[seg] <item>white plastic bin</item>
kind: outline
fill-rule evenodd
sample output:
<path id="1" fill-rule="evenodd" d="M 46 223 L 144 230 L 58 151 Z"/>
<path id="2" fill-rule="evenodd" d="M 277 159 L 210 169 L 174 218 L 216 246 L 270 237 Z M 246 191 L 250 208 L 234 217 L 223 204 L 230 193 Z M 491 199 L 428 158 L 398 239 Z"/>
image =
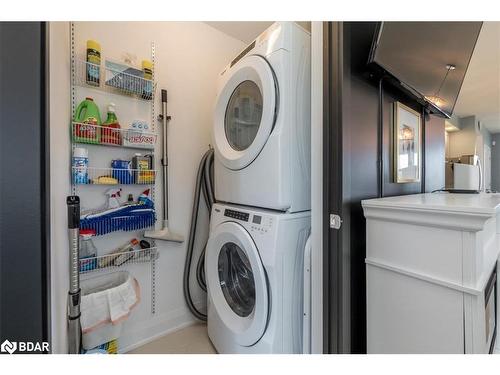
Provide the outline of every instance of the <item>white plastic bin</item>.
<path id="1" fill-rule="evenodd" d="M 82 336 L 82 345 L 85 350 L 88 350 L 120 337 L 123 323 L 128 317 L 131 311 L 140 301 L 140 291 L 138 281 L 125 271 L 120 271 L 81 281 L 81 287 L 82 291 L 81 312 Z"/>

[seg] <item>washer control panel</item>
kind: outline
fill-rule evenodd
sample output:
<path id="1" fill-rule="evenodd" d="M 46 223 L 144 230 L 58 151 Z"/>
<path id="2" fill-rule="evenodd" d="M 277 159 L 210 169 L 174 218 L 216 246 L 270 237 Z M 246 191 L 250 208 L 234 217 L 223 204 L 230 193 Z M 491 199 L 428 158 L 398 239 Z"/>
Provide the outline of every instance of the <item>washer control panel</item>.
<path id="1" fill-rule="evenodd" d="M 249 220 L 249 213 L 242 212 L 234 210 L 229 209 L 225 209 L 224 214 L 224 216 L 239 220 L 246 222 L 250 221 Z"/>
<path id="2" fill-rule="evenodd" d="M 271 230 L 273 223 L 273 218 L 269 216 L 265 216 L 253 214 L 250 229 L 253 232 L 263 234 L 267 233 Z"/>
<path id="3" fill-rule="evenodd" d="M 236 210 L 230 209 L 224 209 L 224 216 L 241 221 L 242 221 L 248 224 L 244 225 L 253 233 L 266 234 L 273 228 L 274 218 L 271 216 L 257 214 L 253 214 Z"/>

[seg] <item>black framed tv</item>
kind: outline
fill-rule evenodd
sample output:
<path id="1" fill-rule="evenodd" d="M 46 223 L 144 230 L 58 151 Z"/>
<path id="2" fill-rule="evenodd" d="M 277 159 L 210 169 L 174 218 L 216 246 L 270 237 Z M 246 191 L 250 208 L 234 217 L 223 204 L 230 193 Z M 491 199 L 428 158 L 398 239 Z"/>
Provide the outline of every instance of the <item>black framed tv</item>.
<path id="1" fill-rule="evenodd" d="M 431 107 L 432 111 L 451 117 L 470 61 L 482 26 L 482 22 L 380 22 L 374 36 L 369 59 L 369 63 L 375 64 L 403 87 Z"/>

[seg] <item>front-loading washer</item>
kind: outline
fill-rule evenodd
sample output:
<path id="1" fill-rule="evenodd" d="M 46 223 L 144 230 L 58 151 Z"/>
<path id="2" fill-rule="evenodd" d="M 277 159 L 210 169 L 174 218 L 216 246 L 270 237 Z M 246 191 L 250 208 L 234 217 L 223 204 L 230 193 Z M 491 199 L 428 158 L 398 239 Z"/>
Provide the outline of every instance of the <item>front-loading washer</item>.
<path id="1" fill-rule="evenodd" d="M 215 177 L 215 197 L 217 201 L 292 212 L 310 210 L 310 33 L 294 22 L 279 22 L 272 25 L 236 57 L 223 71 L 220 76 L 214 116 L 213 140 L 215 151 L 214 173 Z"/>
<path id="2" fill-rule="evenodd" d="M 302 352 L 303 274 L 304 250 L 310 230 L 310 212 L 288 213 L 231 205 L 215 204 L 212 209 L 211 229 L 205 257 L 205 269 L 207 284 L 208 303 L 207 314 L 208 334 L 218 353 L 298 353 Z"/>

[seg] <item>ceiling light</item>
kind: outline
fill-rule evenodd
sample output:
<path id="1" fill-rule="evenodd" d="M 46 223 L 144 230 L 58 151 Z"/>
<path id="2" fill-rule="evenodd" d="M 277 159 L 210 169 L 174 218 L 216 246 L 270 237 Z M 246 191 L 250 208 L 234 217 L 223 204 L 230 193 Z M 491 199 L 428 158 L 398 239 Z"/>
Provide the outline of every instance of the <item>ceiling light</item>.
<path id="1" fill-rule="evenodd" d="M 446 100 L 438 96 L 434 96 L 435 95 L 431 96 L 425 96 L 425 98 L 426 100 L 431 102 L 436 105 L 436 106 L 441 107 L 446 104 Z"/>
<path id="2" fill-rule="evenodd" d="M 426 96 L 425 95 L 425 99 L 429 101 L 438 107 L 442 107 L 447 103 L 446 100 L 439 96 L 441 90 L 450 72 L 450 71 L 454 71 L 457 67 L 453 64 L 447 64 L 446 67 L 446 73 L 438 89 L 434 95 Z"/>

